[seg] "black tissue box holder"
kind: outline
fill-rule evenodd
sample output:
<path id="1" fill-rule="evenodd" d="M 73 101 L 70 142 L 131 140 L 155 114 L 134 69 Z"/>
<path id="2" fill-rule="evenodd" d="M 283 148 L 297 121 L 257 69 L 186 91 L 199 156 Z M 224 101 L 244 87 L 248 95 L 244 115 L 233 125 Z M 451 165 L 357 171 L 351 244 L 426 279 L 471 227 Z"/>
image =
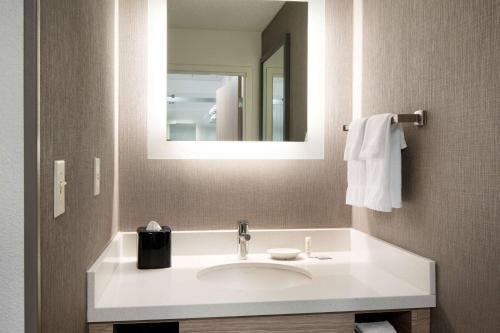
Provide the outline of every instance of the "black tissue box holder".
<path id="1" fill-rule="evenodd" d="M 168 227 L 162 226 L 162 230 L 158 231 L 147 231 L 145 227 L 140 227 L 137 229 L 138 237 L 138 250 L 137 269 L 150 269 L 167 268 L 171 267 L 171 229 Z"/>

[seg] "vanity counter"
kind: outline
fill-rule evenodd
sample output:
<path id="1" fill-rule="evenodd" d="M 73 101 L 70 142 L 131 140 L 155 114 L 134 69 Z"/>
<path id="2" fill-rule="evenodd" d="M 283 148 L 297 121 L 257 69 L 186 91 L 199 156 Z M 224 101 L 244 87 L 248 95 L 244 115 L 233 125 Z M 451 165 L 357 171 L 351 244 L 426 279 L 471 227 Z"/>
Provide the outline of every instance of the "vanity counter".
<path id="1" fill-rule="evenodd" d="M 173 255 L 171 269 L 137 270 L 136 265 L 136 233 L 119 233 L 87 273 L 88 322 L 144 321 L 177 319 L 341 312 L 426 308 L 435 307 L 435 270 L 433 261 L 416 255 L 353 229 L 315 229 L 311 230 L 253 230 L 249 259 L 244 261 L 236 259 L 236 231 L 182 232 L 173 233 Z M 286 288 L 272 289 L 236 289 L 198 279 L 198 273 L 203 269 L 219 265 L 242 262 L 249 263 L 275 263 L 292 266 L 307 271 L 311 278 L 310 282 Z M 302 248 L 305 235 L 313 238 L 313 255 L 328 256 L 332 259 L 321 260 L 303 255 L 295 261 L 278 261 L 270 259 L 264 249 L 272 247 L 293 247 Z"/>

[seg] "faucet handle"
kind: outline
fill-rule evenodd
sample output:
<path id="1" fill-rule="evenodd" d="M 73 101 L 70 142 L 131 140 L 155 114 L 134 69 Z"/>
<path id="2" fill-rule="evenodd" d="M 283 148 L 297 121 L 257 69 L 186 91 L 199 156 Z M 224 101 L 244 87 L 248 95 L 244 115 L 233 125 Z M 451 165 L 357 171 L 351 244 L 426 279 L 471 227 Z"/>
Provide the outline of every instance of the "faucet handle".
<path id="1" fill-rule="evenodd" d="M 249 241 L 251 239 L 251 235 L 247 233 L 242 234 L 240 236 L 240 240 L 243 241 Z"/>

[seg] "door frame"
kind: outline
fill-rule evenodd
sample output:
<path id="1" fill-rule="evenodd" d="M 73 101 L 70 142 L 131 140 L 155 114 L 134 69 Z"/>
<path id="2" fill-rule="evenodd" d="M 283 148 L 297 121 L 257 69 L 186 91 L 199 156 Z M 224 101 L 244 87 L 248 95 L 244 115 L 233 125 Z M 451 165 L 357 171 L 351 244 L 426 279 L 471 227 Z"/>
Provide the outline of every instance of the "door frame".
<path id="1" fill-rule="evenodd" d="M 263 96 L 264 80 L 264 63 L 277 51 L 282 47 L 284 48 L 284 67 L 283 71 L 284 85 L 284 137 L 283 135 L 284 141 L 289 141 L 290 135 L 289 136 L 290 120 L 290 111 L 291 106 L 290 99 L 290 95 L 291 63 L 290 55 L 291 43 L 291 33 L 286 33 L 283 39 L 263 55 L 260 61 L 260 101 L 259 124 L 259 138 L 262 142 L 265 136 L 263 127 L 264 121 L 264 100 Z"/>
<path id="2" fill-rule="evenodd" d="M 41 331 L 40 248 L 40 197 L 39 174 L 40 159 L 39 138 L 39 36 L 39 0 L 24 0 L 23 4 L 24 26 L 23 74 L 24 84 L 23 88 L 24 96 L 24 188 L 24 317 L 26 333 L 37 333 Z"/>

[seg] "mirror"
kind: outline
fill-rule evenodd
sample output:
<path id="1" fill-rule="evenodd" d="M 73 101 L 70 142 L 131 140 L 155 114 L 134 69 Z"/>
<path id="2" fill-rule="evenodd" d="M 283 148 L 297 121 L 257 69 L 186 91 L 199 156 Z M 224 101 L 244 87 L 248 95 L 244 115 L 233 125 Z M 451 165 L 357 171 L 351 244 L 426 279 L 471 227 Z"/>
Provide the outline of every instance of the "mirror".
<path id="1" fill-rule="evenodd" d="M 254 160 L 299 159 L 324 159 L 326 55 L 326 0 L 280 2 L 273 0 L 147 0 L 147 40 L 145 52 L 147 56 L 147 159 L 250 159 Z M 238 133 L 243 141 L 233 141 L 226 139 L 218 141 L 216 132 L 202 133 L 179 107 L 179 117 L 172 110 L 174 103 L 207 102 L 209 107 L 202 112 L 208 120 L 213 115 L 214 93 L 207 97 L 194 94 L 195 90 L 187 84 L 182 89 L 191 95 L 184 96 L 168 87 L 169 82 L 177 80 L 180 85 L 185 77 L 201 75 L 196 81 L 206 82 L 207 74 L 212 75 L 211 80 L 231 82 L 234 91 L 238 80 L 238 111 L 237 122 L 241 127 L 228 133 Z M 283 127 L 288 126 L 288 141 L 263 141 L 263 99 L 261 92 L 264 86 L 260 79 L 260 72 L 266 61 L 266 55 L 272 55 L 283 45 L 287 33 L 290 33 L 289 86 L 287 90 L 285 72 L 283 85 L 284 111 L 289 100 L 288 114 L 283 114 Z M 267 17 L 256 31 L 247 30 L 250 23 L 255 24 L 255 5 L 278 4 Z M 277 13 L 290 7 L 296 15 L 289 30 Z M 263 38 L 269 25 L 284 26 L 267 38 Z M 244 14 L 234 15 L 235 5 L 246 6 Z M 307 9 L 307 17 L 301 14 L 305 5 Z M 214 27 L 214 18 L 221 23 Z M 302 4 L 300 8 L 290 6 L 294 4 Z M 215 120 L 222 115 L 215 112 Z M 223 38 L 214 39 L 213 35 L 219 35 Z M 248 39 L 234 38 L 243 35 Z M 198 98 L 189 102 L 188 98 Z M 207 101 L 199 98 L 211 98 Z M 194 140 L 198 132 L 200 136 Z"/>
<path id="2" fill-rule="evenodd" d="M 167 0 L 167 84 L 165 97 L 166 113 L 166 141 L 306 141 L 307 132 L 308 22 L 308 2 L 261 0 Z"/>

